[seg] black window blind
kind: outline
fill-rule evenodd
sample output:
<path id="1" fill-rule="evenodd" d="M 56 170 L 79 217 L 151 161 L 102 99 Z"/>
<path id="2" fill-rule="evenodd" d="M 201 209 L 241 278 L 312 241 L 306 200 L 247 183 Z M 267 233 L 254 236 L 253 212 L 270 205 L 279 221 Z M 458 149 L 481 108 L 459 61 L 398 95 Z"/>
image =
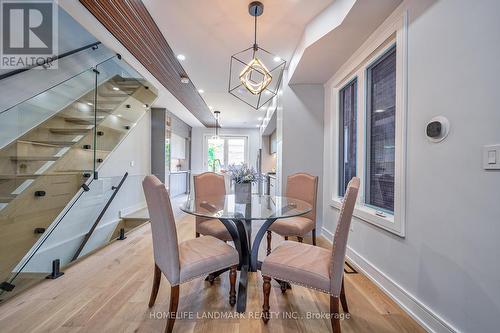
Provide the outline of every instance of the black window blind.
<path id="1" fill-rule="evenodd" d="M 366 203 L 390 212 L 394 212 L 394 189 L 395 167 L 395 124 L 396 82 L 396 48 L 394 47 L 368 68 L 367 75 L 367 162 Z"/>

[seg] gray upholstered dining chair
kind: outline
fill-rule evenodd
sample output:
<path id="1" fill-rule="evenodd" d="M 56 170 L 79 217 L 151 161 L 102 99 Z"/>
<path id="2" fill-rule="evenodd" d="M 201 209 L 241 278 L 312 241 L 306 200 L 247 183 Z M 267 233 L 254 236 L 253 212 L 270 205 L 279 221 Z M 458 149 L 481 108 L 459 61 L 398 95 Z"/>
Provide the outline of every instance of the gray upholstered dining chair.
<path id="1" fill-rule="evenodd" d="M 153 285 L 149 302 L 149 308 L 154 305 L 160 285 L 162 272 L 171 284 L 171 289 L 169 313 L 174 315 L 177 311 L 179 296 L 179 285 L 201 276 L 230 267 L 230 287 L 229 300 L 231 305 L 235 305 L 236 299 L 235 285 L 237 265 L 239 261 L 239 254 L 234 248 L 222 241 L 211 236 L 203 236 L 178 243 L 176 226 L 169 195 L 164 185 L 154 176 L 147 176 L 143 181 L 143 187 L 150 216 L 155 264 L 154 271 Z M 172 332 L 176 315 L 169 316 L 165 332 Z"/>
<path id="2" fill-rule="evenodd" d="M 279 219 L 270 226 L 267 233 L 267 254 L 271 253 L 271 249 L 272 231 L 287 239 L 291 236 L 296 236 L 301 244 L 302 243 L 304 235 L 312 231 L 312 244 L 316 246 L 316 209 L 318 185 L 318 177 L 305 173 L 297 173 L 287 177 L 286 196 L 301 200 L 307 202 L 312 206 L 312 210 L 308 213 L 302 216 L 283 219 Z"/>
<path id="3" fill-rule="evenodd" d="M 269 300 L 271 285 L 271 278 L 315 289 L 330 294 L 330 305 L 331 323 L 334 333 L 340 333 L 339 308 L 339 298 L 341 302 L 344 312 L 348 313 L 343 284 L 343 273 L 346 248 L 350 225 L 360 183 L 359 178 L 355 177 L 349 182 L 340 212 L 331 250 L 296 242 L 286 241 L 281 244 L 268 256 L 263 261 L 261 271 L 264 280 L 263 287 L 264 298 L 263 309 L 263 320 L 266 324 L 269 319 Z"/>
<path id="4" fill-rule="evenodd" d="M 193 177 L 194 183 L 195 199 L 199 200 L 204 197 L 223 196 L 226 194 L 224 176 L 211 172 L 206 172 Z M 196 216 L 196 237 L 203 235 L 209 235 L 225 241 L 233 241 L 227 229 L 219 219 L 212 219 Z"/>

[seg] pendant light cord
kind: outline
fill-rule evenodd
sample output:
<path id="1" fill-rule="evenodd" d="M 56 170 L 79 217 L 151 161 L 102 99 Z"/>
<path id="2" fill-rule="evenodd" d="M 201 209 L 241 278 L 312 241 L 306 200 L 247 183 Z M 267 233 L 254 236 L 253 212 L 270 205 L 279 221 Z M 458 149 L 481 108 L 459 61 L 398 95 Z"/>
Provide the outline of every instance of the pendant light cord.
<path id="1" fill-rule="evenodd" d="M 253 58 L 255 58 L 255 55 L 258 49 L 257 42 L 257 15 L 258 9 L 259 8 L 255 7 L 254 14 L 254 37 L 253 54 Z"/>
<path id="2" fill-rule="evenodd" d="M 255 9 L 254 24 L 254 43 L 256 46 L 257 42 L 257 8 Z"/>

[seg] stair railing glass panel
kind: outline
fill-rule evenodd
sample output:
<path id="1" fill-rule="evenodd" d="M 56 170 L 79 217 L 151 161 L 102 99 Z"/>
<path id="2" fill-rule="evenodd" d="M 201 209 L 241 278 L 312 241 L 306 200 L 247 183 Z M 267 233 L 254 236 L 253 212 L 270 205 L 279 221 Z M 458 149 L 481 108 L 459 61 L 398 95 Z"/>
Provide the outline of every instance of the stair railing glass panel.
<path id="1" fill-rule="evenodd" d="M 0 133 L 11 132 L 0 139 L 3 144 L 0 149 L 0 300 L 5 300 L 46 277 L 56 259 L 63 269 L 75 255 L 75 246 L 86 235 L 109 198 L 113 195 L 113 189 L 123 176 L 104 169 L 103 175 L 98 174 L 114 150 L 122 143 L 145 114 L 157 96 L 157 91 L 118 56 L 114 56 L 7 110 L 0 114 Z M 116 236 L 119 207 L 106 214 L 115 214 L 114 222 L 108 225 L 99 223 L 98 231 L 90 237 L 78 257 L 86 254 L 107 243 Z M 106 228 L 111 228 L 110 234 L 106 234 Z"/>

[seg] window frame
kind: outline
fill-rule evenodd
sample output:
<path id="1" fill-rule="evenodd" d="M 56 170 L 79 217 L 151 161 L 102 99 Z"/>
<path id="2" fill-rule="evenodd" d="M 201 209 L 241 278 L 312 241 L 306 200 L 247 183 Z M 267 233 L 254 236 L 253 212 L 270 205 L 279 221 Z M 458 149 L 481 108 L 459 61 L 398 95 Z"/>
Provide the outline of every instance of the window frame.
<path id="1" fill-rule="evenodd" d="M 344 162 L 344 157 L 345 153 L 344 148 L 344 140 L 345 136 L 344 127 L 344 102 L 340 95 L 344 90 L 353 84 L 355 84 L 354 95 L 353 93 L 351 103 L 355 104 L 355 109 L 356 119 L 355 126 L 357 127 L 358 121 L 357 108 L 358 110 L 358 80 L 357 76 L 355 76 L 351 79 L 339 89 L 338 95 L 339 95 L 338 115 L 339 119 L 337 128 L 339 132 L 338 138 L 339 142 L 338 145 L 339 149 L 338 158 L 338 186 L 337 191 L 339 197 L 343 197 L 345 193 L 345 189 L 342 188 L 345 183 L 344 176 L 345 171 Z M 356 159 L 355 163 L 357 168 L 357 150 L 358 142 L 356 139 L 355 150 Z M 357 128 L 356 129 L 356 135 L 357 133 Z M 357 169 L 356 170 L 356 176 L 357 174 Z"/>
<path id="2" fill-rule="evenodd" d="M 332 110 L 330 139 L 333 149 L 330 161 L 333 176 L 330 181 L 331 196 L 330 207 L 337 209 L 341 208 L 343 198 L 339 194 L 339 158 L 340 148 L 337 131 L 340 125 L 339 91 L 356 76 L 358 81 L 357 126 L 357 164 L 356 173 L 361 179 L 361 185 L 356 206 L 353 214 L 358 220 L 369 223 L 382 229 L 401 237 L 405 237 L 406 203 L 406 149 L 407 89 L 407 33 L 408 19 L 406 11 L 400 12 L 396 11 L 382 24 L 325 85 L 327 92 L 326 106 Z M 366 188 L 365 183 L 366 179 L 367 148 L 366 136 L 367 116 L 367 69 L 389 51 L 396 45 L 396 113 L 395 146 L 395 188 L 394 213 L 387 212 L 372 206 L 365 204 Z"/>
<path id="3" fill-rule="evenodd" d="M 220 138 L 224 140 L 224 161 L 228 163 L 228 146 L 227 142 L 231 139 L 244 139 L 245 141 L 244 147 L 245 147 L 244 159 L 244 163 L 249 164 L 249 135 L 220 135 Z M 208 140 L 214 136 L 212 135 L 205 135 L 203 145 L 203 167 L 205 172 L 211 170 L 208 170 Z M 224 167 L 228 167 L 225 164 Z"/>

